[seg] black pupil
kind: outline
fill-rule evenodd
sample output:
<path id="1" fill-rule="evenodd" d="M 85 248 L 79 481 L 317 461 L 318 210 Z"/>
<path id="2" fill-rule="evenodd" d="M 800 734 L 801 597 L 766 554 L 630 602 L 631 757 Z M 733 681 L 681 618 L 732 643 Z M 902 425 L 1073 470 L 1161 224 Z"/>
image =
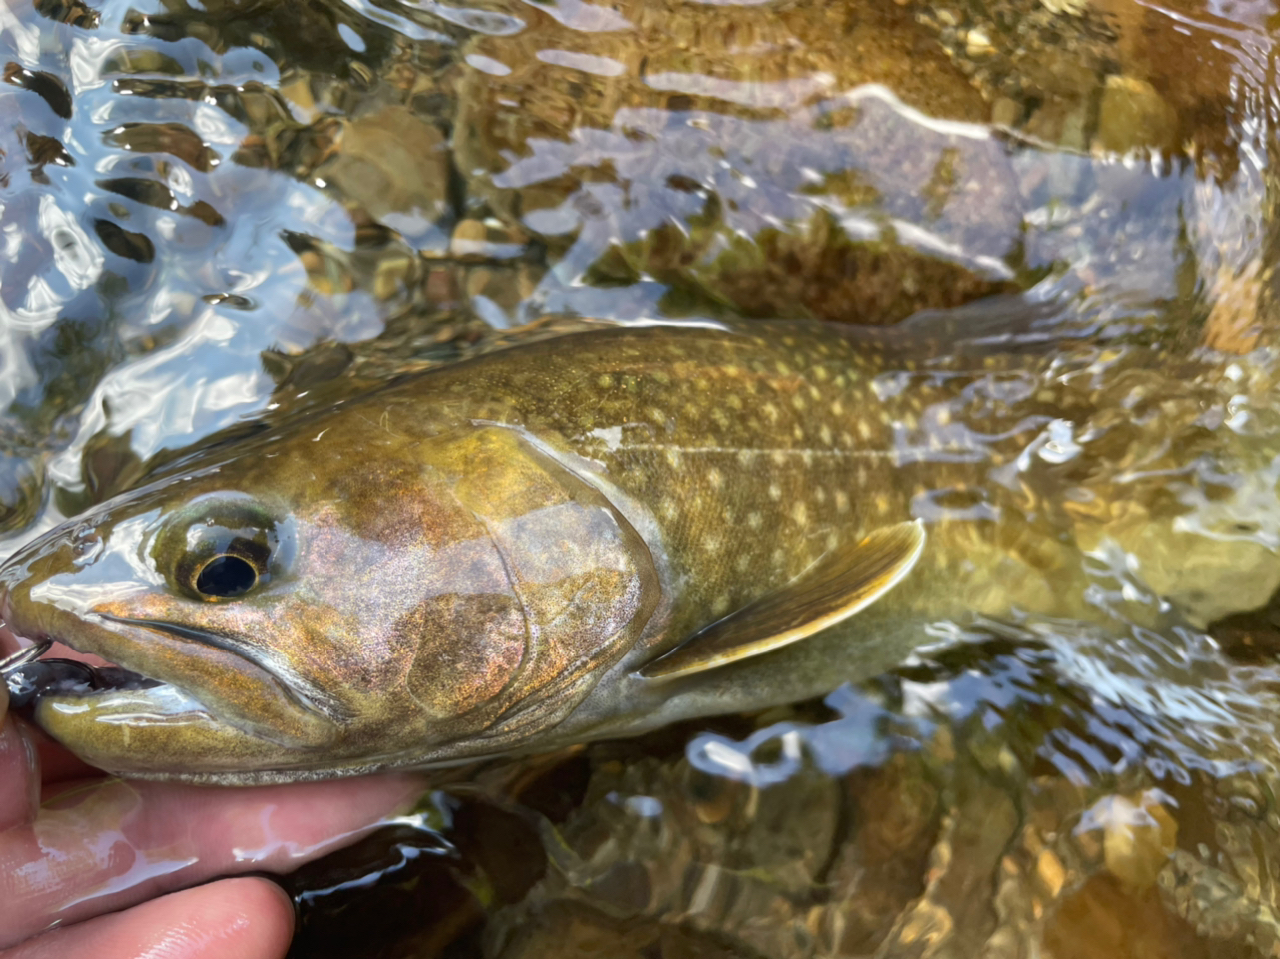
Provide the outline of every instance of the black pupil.
<path id="1" fill-rule="evenodd" d="M 203 567 L 196 580 L 195 588 L 201 595 L 225 598 L 241 595 L 252 589 L 257 581 L 257 573 L 251 563 L 244 559 L 233 555 L 223 555 L 215 558 Z"/>

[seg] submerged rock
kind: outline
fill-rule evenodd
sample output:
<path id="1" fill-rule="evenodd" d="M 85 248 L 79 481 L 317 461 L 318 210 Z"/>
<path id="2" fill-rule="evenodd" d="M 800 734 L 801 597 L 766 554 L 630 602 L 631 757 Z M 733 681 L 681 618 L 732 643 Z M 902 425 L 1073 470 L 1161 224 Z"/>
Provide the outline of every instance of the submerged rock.
<path id="1" fill-rule="evenodd" d="M 645 955 L 675 956 L 690 937 L 736 956 L 1051 956 L 1184 957 L 1274 954 L 1276 898 L 1269 876 L 1280 862 L 1280 844 L 1267 797 L 1279 781 L 1275 747 L 1251 756 L 1226 745 L 1234 732 L 1229 720 L 1184 738 L 1175 717 L 1156 715 L 1065 678 L 1042 648 L 990 640 L 872 687 L 838 692 L 826 701 L 834 718 L 784 711 L 759 717 L 752 733 L 695 733 L 682 751 L 639 758 L 640 746 L 595 746 L 584 755 L 592 773 L 579 803 L 561 822 L 543 821 L 549 870 L 521 903 L 499 911 L 487 930 L 485 954 L 506 959 L 551 955 L 565 942 L 581 957 L 607 956 L 628 943 Z M 1152 664 L 1145 678 L 1159 687 L 1160 660 L 1177 652 L 1144 644 L 1135 631 L 1134 639 Z M 1233 676 L 1244 698 L 1274 696 L 1244 671 Z M 1123 662 L 1094 649 L 1100 677 Z"/>
<path id="2" fill-rule="evenodd" d="M 476 37 L 466 49 L 456 82 L 459 111 L 453 139 L 456 162 L 470 193 L 563 252 L 553 272 L 560 285 L 627 286 L 655 280 L 667 288 L 660 308 L 669 313 L 729 311 L 743 316 L 796 315 L 856 322 L 893 322 L 922 307 L 950 306 L 1017 286 L 1007 256 L 1016 242 L 1018 201 L 1003 151 L 979 128 L 931 126 L 924 116 L 972 122 L 986 118 L 986 106 L 907 13 L 891 6 L 875 12 L 850 4 L 771 3 L 732 8 L 674 2 L 612 9 L 587 26 L 566 13 L 520 8 L 525 27 L 516 33 Z"/>

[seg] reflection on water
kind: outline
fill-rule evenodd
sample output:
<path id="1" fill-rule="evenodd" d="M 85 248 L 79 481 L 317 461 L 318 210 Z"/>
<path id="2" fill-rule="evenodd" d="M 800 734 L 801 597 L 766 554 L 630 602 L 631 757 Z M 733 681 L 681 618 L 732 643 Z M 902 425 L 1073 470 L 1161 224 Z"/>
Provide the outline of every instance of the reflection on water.
<path id="1" fill-rule="evenodd" d="M 481 0 L 475 3 L 10 0 L 0 11 L 0 521 L 7 547 L 141 477 L 149 464 L 261 414 L 274 415 L 499 342 L 506 329 L 551 313 L 612 319 L 793 316 L 882 324 L 1000 293 L 1069 302 L 1072 330 L 1096 336 L 1096 353 L 1064 355 L 1056 381 L 1114 401 L 1089 424 L 1049 423 L 1023 453 L 1059 465 L 1056 512 L 1008 476 L 1047 555 L 1067 540 L 1088 557 L 1078 583 L 1093 620 L 939 623 L 919 641 L 937 645 L 890 676 L 795 707 L 488 770 L 430 801 L 430 811 L 292 880 L 305 912 L 297 955 L 343 955 L 335 928 L 386 929 L 385 955 L 1053 955 L 1268 955 L 1277 953 L 1277 620 L 1271 611 L 1280 512 L 1275 437 L 1273 10 L 1269 3 L 995 0 L 926 3 Z M 1214 374 L 1171 390 L 1167 376 L 1193 356 Z M 1087 472 L 1116 443 L 1132 451 L 1118 474 Z M 1160 349 L 1168 366 L 1135 369 L 1133 347 Z"/>

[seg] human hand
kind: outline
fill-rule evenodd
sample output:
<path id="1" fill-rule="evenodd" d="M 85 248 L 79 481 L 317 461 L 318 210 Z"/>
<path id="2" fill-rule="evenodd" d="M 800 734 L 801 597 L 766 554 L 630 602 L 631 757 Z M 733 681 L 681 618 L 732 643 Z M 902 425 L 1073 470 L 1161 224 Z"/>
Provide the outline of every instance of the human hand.
<path id="1" fill-rule="evenodd" d="M 6 716 L 8 695 L 0 682 L 0 959 L 117 959 L 176 955 L 188 959 L 277 959 L 287 951 L 293 928 L 293 906 L 280 888 L 261 878 L 230 878 L 187 889 L 210 879 L 247 872 L 284 872 L 351 841 L 375 823 L 412 803 L 426 787 L 416 775 L 388 775 L 283 786 L 220 788 L 124 781 L 104 777 L 14 718 Z"/>

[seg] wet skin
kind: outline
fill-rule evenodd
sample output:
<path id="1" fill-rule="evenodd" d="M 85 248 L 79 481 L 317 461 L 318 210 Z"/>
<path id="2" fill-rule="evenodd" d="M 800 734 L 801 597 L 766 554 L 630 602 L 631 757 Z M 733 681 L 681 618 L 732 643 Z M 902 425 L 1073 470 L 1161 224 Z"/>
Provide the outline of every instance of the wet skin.
<path id="1" fill-rule="evenodd" d="M 1023 611 L 1087 618 L 1081 555 L 1117 513 L 1099 517 L 1060 495 L 1064 488 L 1117 495 L 1114 477 L 1142 446 L 1140 441 L 1060 456 L 1109 395 L 1063 375 L 1063 352 L 942 344 L 911 328 L 864 334 L 815 323 L 759 323 L 746 327 L 612 328 L 511 348 L 419 376 L 227 449 L 210 451 L 148 486 L 117 498 L 31 544 L 6 565 L 7 621 L 23 637 L 56 639 L 130 670 L 92 692 L 65 682 L 34 698 L 35 721 L 89 763 L 132 776 L 227 783 L 284 781 L 444 763 L 637 731 L 679 718 L 783 702 L 883 670 L 927 638 L 921 627 L 932 620 Z M 1168 365 L 1160 373 L 1182 395 L 1218 395 L 1213 366 Z M 1188 429 L 1210 399 L 1157 408 L 1166 439 Z M 1131 483 L 1123 494 L 1146 510 L 1150 484 Z M 1194 389 L 1170 373 L 1200 377 Z"/>

